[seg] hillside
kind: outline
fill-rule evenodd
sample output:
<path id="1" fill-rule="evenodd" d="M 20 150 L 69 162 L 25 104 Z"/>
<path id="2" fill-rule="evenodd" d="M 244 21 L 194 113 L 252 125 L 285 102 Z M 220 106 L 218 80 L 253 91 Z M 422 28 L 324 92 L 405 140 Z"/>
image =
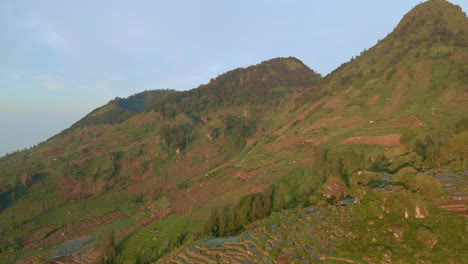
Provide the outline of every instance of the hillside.
<path id="1" fill-rule="evenodd" d="M 467 242 L 461 231 L 466 229 L 468 191 L 467 187 L 468 133 L 468 19 L 460 8 L 442 0 L 431 0 L 417 6 L 409 12 L 388 36 L 323 78 L 296 58 L 278 58 L 227 72 L 192 90 L 181 92 L 170 90 L 146 91 L 127 98 L 117 98 L 95 110 L 68 129 L 36 147 L 0 158 L 0 259 L 2 263 L 38 263 L 64 256 L 75 256 L 77 262 L 151 263 L 159 260 L 164 263 L 251 262 L 285 263 L 307 261 L 334 263 L 418 262 L 422 261 L 462 263 Z"/>

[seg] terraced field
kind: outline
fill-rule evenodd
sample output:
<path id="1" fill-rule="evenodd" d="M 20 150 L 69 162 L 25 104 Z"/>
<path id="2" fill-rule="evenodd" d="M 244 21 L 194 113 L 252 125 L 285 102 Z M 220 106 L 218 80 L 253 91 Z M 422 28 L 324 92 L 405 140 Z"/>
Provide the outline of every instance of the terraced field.
<path id="1" fill-rule="evenodd" d="M 168 248 L 180 237 L 187 225 L 187 218 L 185 217 L 169 216 L 150 225 L 141 228 L 126 240 L 122 241 L 120 253 L 120 258 L 117 259 L 119 263 L 138 263 L 138 255 L 146 250 L 160 250 Z"/>
<path id="2" fill-rule="evenodd" d="M 190 246 L 184 248 L 169 258 L 161 261 L 161 263 L 217 263 L 225 261 L 232 263 L 273 263 L 282 258 L 290 261 L 306 263 L 311 260 L 319 261 L 322 256 L 329 253 L 346 235 L 346 220 L 333 216 L 328 215 L 324 212 L 311 207 L 299 211 L 293 210 L 275 214 L 255 228 L 235 237 L 219 238 L 208 238 L 200 239 Z"/>
<path id="3" fill-rule="evenodd" d="M 118 212 L 113 212 L 108 214 L 94 218 L 83 221 L 77 224 L 69 225 L 53 233 L 49 236 L 41 240 L 36 239 L 38 236 L 42 231 L 39 231 L 32 234 L 30 236 L 25 242 L 25 248 L 27 251 L 38 248 L 43 248 L 48 246 L 55 245 L 71 240 L 78 238 L 87 236 L 94 232 L 107 223 L 119 219 L 122 215 Z"/>
<path id="4" fill-rule="evenodd" d="M 309 263 L 313 262 L 334 263 L 421 263 L 433 258 L 438 261 L 450 259 L 451 263 L 466 263 L 462 261 L 466 249 L 466 239 L 462 232 L 467 229 L 465 218 L 431 206 L 429 200 L 424 201 L 423 197 L 402 187 L 386 186 L 377 188 L 367 187 L 361 189 L 365 196 L 357 203 L 339 203 L 335 206 L 324 203 L 311 207 L 275 212 L 270 216 L 237 236 L 198 239 L 161 260 L 160 263 Z M 418 214 L 418 210 L 423 210 L 425 214 Z"/>
<path id="5" fill-rule="evenodd" d="M 434 175 L 437 180 L 441 183 L 443 189 L 449 193 L 450 197 L 448 201 L 441 202 L 437 204 L 440 208 L 468 217 L 468 171 L 465 171 L 456 173 L 448 172 L 439 172 Z"/>
<path id="6" fill-rule="evenodd" d="M 145 218 L 141 220 L 135 224 L 124 229 L 119 231 L 117 235 L 117 241 L 123 240 L 123 239 L 132 234 L 141 228 L 149 225 L 167 216 L 173 210 L 170 208 L 166 208 L 160 212 L 151 216 L 152 217 Z"/>

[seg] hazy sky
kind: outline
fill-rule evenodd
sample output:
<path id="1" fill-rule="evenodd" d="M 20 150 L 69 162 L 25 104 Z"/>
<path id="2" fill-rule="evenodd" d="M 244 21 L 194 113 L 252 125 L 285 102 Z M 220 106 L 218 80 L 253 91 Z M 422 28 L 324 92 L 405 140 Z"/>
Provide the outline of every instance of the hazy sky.
<path id="1" fill-rule="evenodd" d="M 404 14 L 421 1 L 409 0 L 378 1 L 374 0 L 293 0 L 225 0 L 184 0 L 161 1 L 157 0 L 99 0 L 64 1 L 60 0 L 0 0 L 0 156 L 8 152 L 29 146 L 46 139 L 61 131 L 95 108 L 118 96 L 125 97 L 146 89 L 171 88 L 180 90 L 193 88 L 228 70 L 251 65 L 274 57 L 295 56 L 313 69 L 324 75 L 383 38 L 395 27 Z M 453 0 L 466 11 L 468 7 L 468 0 Z"/>

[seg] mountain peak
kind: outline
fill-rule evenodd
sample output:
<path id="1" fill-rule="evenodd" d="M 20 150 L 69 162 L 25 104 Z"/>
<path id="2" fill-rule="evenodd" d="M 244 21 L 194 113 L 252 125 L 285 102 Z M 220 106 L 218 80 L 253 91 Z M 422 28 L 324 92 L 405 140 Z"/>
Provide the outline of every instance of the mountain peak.
<path id="1" fill-rule="evenodd" d="M 414 7 L 411 11 L 406 14 L 395 29 L 395 33 L 398 35 L 405 35 L 409 33 L 421 32 L 425 35 L 437 35 L 443 31 L 449 32 L 456 34 L 468 27 L 466 14 L 462 10 L 460 6 L 451 4 L 451 3 L 445 0 L 429 0 Z"/>
<path id="2" fill-rule="evenodd" d="M 289 70 L 307 69 L 310 70 L 302 61 L 294 57 L 277 57 L 279 58 L 275 58 L 264 61 L 257 65 L 265 65 L 269 66 L 279 64 L 286 65 Z"/>
<path id="3" fill-rule="evenodd" d="M 234 89 L 247 88 L 273 87 L 286 86 L 294 87 L 303 86 L 312 86 L 321 78 L 320 74 L 312 70 L 301 61 L 294 57 L 278 57 L 261 62 L 261 63 L 244 68 L 238 68 L 227 72 L 211 80 L 209 84 L 200 86 L 205 88 L 222 85 L 223 87 L 230 86 Z"/>

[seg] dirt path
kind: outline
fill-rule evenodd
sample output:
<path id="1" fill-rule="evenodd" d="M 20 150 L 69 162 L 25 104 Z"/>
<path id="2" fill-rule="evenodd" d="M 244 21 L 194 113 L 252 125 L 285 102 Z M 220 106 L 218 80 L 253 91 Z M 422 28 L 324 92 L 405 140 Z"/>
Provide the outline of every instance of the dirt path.
<path id="1" fill-rule="evenodd" d="M 369 144 L 373 145 L 392 146 L 398 145 L 400 144 L 401 134 L 387 134 L 389 135 L 375 136 L 371 136 L 351 137 L 346 139 L 342 141 L 341 140 L 341 144 Z"/>
<path id="2" fill-rule="evenodd" d="M 302 122 L 311 111 L 321 104 L 324 100 L 325 99 L 322 99 L 312 104 L 311 106 L 296 117 L 291 120 L 287 123 L 281 128 L 274 133 L 274 135 L 280 135 L 286 130 L 291 127 L 291 126 L 297 122 Z"/>
<path id="3" fill-rule="evenodd" d="M 414 79 L 417 81 L 418 85 L 417 92 L 422 93 L 429 87 L 431 75 L 431 71 L 432 65 L 430 61 L 422 61 L 418 63 L 417 63 L 414 69 L 415 73 Z"/>
<path id="4" fill-rule="evenodd" d="M 383 111 L 383 116 L 387 118 L 391 116 L 398 108 L 399 104 L 400 106 L 402 102 L 402 96 L 408 80 L 409 80 L 409 77 L 407 72 L 407 68 L 401 68 L 397 71 L 397 75 L 401 75 L 401 77 L 396 86 L 393 92 L 389 102 L 385 107 Z"/>
<path id="5" fill-rule="evenodd" d="M 305 132 L 317 129 L 324 127 L 328 127 L 334 124 L 338 121 L 342 119 L 342 117 L 341 116 L 337 116 L 335 117 L 327 117 L 320 119 L 316 121 L 307 128 L 304 132 Z"/>

